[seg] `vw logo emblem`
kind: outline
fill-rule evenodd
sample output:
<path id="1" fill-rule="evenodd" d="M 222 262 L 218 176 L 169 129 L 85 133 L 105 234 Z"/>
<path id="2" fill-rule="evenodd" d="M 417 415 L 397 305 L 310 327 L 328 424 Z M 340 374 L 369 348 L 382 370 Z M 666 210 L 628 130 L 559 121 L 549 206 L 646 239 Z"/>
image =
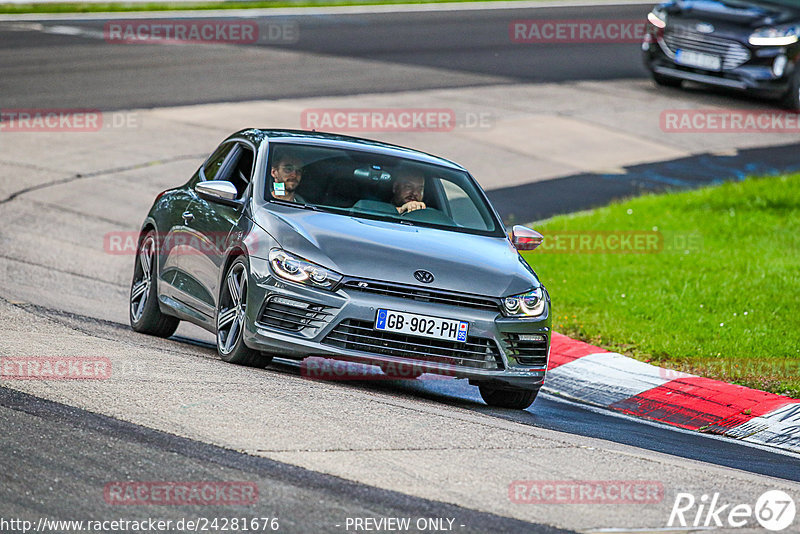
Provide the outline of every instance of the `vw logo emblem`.
<path id="1" fill-rule="evenodd" d="M 414 272 L 414 277 L 419 281 L 423 283 L 432 283 L 434 280 L 434 275 L 428 271 L 424 270 L 418 270 Z"/>
<path id="2" fill-rule="evenodd" d="M 714 26 L 708 23 L 700 23 L 696 25 L 696 30 L 701 33 L 708 34 L 714 32 L 715 29 Z"/>

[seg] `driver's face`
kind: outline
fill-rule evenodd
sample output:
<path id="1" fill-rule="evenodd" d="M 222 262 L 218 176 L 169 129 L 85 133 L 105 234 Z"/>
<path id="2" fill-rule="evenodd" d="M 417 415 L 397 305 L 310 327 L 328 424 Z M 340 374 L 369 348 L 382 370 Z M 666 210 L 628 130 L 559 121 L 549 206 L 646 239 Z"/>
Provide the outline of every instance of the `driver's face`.
<path id="1" fill-rule="evenodd" d="M 400 177 L 394 186 L 394 201 L 395 205 L 400 206 L 413 201 L 421 202 L 424 195 L 424 178 L 419 176 Z"/>
<path id="2" fill-rule="evenodd" d="M 294 193 L 302 178 L 302 162 L 294 158 L 287 158 L 280 161 L 277 166 L 273 166 L 271 170 L 271 174 L 275 182 L 284 182 L 286 193 Z"/>

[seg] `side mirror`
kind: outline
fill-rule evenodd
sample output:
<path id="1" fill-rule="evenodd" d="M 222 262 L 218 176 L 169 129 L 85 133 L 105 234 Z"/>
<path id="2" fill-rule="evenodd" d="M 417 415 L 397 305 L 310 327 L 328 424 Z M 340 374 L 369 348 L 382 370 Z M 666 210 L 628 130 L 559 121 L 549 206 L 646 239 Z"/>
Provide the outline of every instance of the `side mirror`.
<path id="1" fill-rule="evenodd" d="M 517 225 L 512 228 L 511 238 L 512 243 L 517 250 L 534 250 L 543 242 L 544 236 L 536 231 L 521 225 Z"/>
<path id="2" fill-rule="evenodd" d="M 225 203 L 235 202 L 238 195 L 236 188 L 231 182 L 218 180 L 199 182 L 195 185 L 195 191 L 201 196 L 213 201 L 221 201 Z"/>

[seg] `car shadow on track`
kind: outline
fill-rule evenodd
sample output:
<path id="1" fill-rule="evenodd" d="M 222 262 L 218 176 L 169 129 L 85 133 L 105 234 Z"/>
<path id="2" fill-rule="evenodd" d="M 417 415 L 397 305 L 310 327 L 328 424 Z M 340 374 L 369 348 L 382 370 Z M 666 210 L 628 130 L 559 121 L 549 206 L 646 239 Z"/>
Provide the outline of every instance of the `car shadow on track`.
<path id="1" fill-rule="evenodd" d="M 800 464 L 785 454 L 753 447 L 730 439 L 679 430 L 670 427 L 588 407 L 547 394 L 540 394 L 532 406 L 525 411 L 489 407 L 481 399 L 477 388 L 462 380 L 426 374 L 416 379 L 391 379 L 378 372 L 367 380 L 323 380 L 303 376 L 299 360 L 275 359 L 264 371 L 291 375 L 312 382 L 329 382 L 345 388 L 390 395 L 417 401 L 428 401 L 539 428 L 599 439 L 652 451 L 794 481 L 800 481 Z M 173 341 L 214 350 L 214 344 L 174 335 Z"/>

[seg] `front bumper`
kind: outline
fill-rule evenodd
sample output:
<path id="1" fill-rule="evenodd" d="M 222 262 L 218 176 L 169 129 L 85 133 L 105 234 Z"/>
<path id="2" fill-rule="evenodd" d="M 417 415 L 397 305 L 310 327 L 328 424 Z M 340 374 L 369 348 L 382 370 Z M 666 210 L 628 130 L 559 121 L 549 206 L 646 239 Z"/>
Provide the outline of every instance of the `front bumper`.
<path id="1" fill-rule="evenodd" d="M 797 65 L 796 50 L 785 47 L 754 47 L 740 43 L 736 45 L 738 50 L 745 51 L 750 56 L 747 60 L 733 67 L 725 67 L 717 71 L 686 66 L 678 63 L 674 53 L 666 43 L 664 31 L 649 25 L 642 47 L 645 66 L 653 73 L 663 76 L 715 86 L 745 91 L 757 95 L 776 98 L 784 95 L 789 90 Z M 776 60 L 780 55 L 787 58 L 786 67 L 777 75 L 773 69 Z M 711 52 L 706 50 L 698 49 L 698 51 Z"/>
<path id="2" fill-rule="evenodd" d="M 287 358 L 298 359 L 314 356 L 378 365 L 410 366 L 424 372 L 469 379 L 471 383 L 491 384 L 500 387 L 538 389 L 544 382 L 550 345 L 551 325 L 549 302 L 545 315 L 532 319 L 505 318 L 499 311 L 423 301 L 355 290 L 348 288 L 330 292 L 280 280 L 270 274 L 265 260 L 251 258 L 251 278 L 248 291 L 247 322 L 244 334 L 244 343 L 251 348 Z M 401 339 L 371 329 L 379 308 L 432 316 L 452 318 L 469 322 L 469 337 L 466 344 L 432 342 L 426 339 L 400 335 Z M 275 308 L 290 310 L 284 321 L 275 320 Z M 535 349 L 524 340 L 539 334 L 545 341 L 537 341 Z M 297 313 L 285 305 L 298 303 Z M 298 319 L 298 314 L 305 315 L 308 319 Z M 303 310 L 300 305 L 312 305 Z M 349 332 L 359 332 L 349 337 Z"/>

